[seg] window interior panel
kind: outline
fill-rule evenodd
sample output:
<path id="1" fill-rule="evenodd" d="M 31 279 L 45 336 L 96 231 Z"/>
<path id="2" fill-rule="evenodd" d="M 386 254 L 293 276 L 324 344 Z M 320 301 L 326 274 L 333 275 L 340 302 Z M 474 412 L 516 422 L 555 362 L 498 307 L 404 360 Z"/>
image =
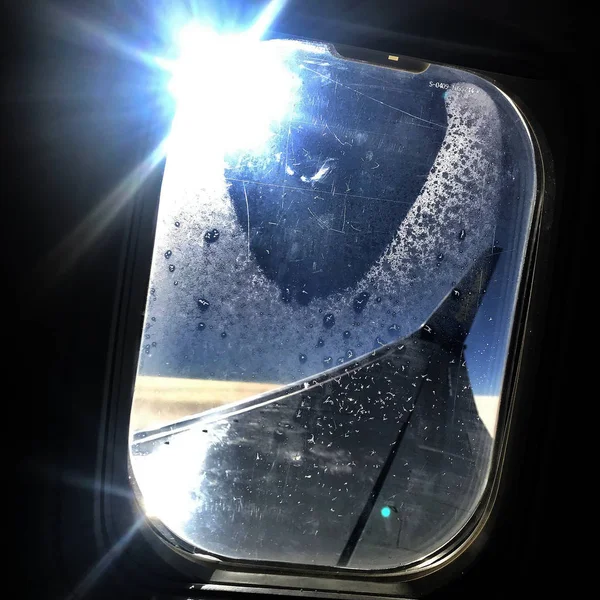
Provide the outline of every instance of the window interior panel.
<path id="1" fill-rule="evenodd" d="M 536 168 L 531 138 L 523 118 L 508 97 L 483 77 L 454 68 L 432 65 L 418 73 L 346 59 L 325 45 L 295 40 L 261 41 L 241 59 L 216 50 L 208 65 L 195 63 L 176 80 L 178 95 L 161 195 L 131 420 L 131 467 L 144 509 L 191 549 L 223 559 L 370 570 L 399 568 L 423 559 L 452 539 L 474 513 L 488 480 L 510 336 L 536 192 Z"/>

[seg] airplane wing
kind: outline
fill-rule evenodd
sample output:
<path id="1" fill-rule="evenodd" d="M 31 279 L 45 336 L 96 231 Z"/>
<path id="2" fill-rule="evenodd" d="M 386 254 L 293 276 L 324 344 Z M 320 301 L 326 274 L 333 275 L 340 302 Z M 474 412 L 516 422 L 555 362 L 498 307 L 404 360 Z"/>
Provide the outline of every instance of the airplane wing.
<path id="1" fill-rule="evenodd" d="M 224 557 L 364 569 L 396 567 L 418 559 L 454 536 L 472 513 L 484 486 L 492 440 L 477 413 L 464 354 L 464 344 L 485 287 L 497 263 L 498 252 L 482 256 L 421 328 L 407 337 L 314 377 L 250 400 L 218 408 L 153 431 L 138 432 L 133 437 L 131 461 L 145 504 L 173 533 L 199 551 Z"/>

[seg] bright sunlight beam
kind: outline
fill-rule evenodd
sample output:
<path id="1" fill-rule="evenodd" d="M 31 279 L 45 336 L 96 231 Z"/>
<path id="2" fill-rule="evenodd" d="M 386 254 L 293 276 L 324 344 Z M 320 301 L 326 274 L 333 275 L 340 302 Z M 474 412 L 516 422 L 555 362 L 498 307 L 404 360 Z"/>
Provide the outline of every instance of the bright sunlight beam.
<path id="1" fill-rule="evenodd" d="M 168 151 L 183 155 L 193 155 L 197 164 L 210 157 L 222 157 L 228 152 L 260 148 L 292 110 L 299 79 L 285 64 L 285 52 L 281 44 L 258 39 L 268 24 L 262 15 L 247 32 L 221 35 L 197 22 L 190 23 L 181 30 L 179 37 L 179 57 L 169 65 L 165 60 L 161 62 L 173 74 L 168 88 L 176 100 L 176 111 Z M 273 18 L 272 4 L 281 5 L 275 1 L 264 11 L 269 20 Z"/>
<path id="2" fill-rule="evenodd" d="M 89 249 L 98 239 L 122 208 L 128 204 L 154 171 L 165 155 L 166 142 L 164 140 L 160 145 L 135 167 L 86 217 L 58 246 L 53 249 L 38 268 L 38 277 L 42 285 L 51 283 L 44 278 L 46 273 L 51 274 L 51 282 L 56 282 L 59 277 L 70 269 Z"/>
<path id="3" fill-rule="evenodd" d="M 285 68 L 284 51 L 260 40 L 284 5 L 286 0 L 271 0 L 253 23 L 247 26 L 243 33 L 217 34 L 209 21 L 203 26 L 200 10 L 193 11 L 195 20 L 182 28 L 177 37 L 180 57 L 174 61 L 151 54 L 89 17 L 74 14 L 47 4 L 45 16 L 56 28 L 56 34 L 70 41 L 92 47 L 100 44 L 170 77 L 169 89 L 159 89 L 158 94 L 173 95 L 176 101 L 176 113 L 170 135 L 123 179 L 69 235 L 37 266 L 36 274 L 45 286 L 53 286 L 96 241 L 119 212 L 131 199 L 165 156 L 174 149 L 178 151 L 177 161 L 200 163 L 205 159 L 221 161 L 227 151 L 245 148 L 255 148 L 269 138 L 275 124 L 283 119 L 293 104 L 293 94 L 299 80 Z M 181 22 L 183 15 L 172 9 L 165 14 L 157 14 L 155 34 L 160 35 L 161 24 L 170 23 L 168 29 L 173 29 L 173 22 Z M 240 24 L 231 23 L 225 29 L 241 31 Z M 46 281 L 43 273 L 53 273 Z"/>

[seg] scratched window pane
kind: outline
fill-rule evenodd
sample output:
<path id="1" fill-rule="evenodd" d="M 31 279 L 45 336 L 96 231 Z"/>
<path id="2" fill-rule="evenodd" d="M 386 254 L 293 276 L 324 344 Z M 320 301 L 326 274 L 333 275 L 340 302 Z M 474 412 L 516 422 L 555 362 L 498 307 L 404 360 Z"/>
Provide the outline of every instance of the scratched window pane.
<path id="1" fill-rule="evenodd" d="M 238 62 L 224 67 L 219 80 L 204 81 L 201 93 L 180 102 L 174 121 L 160 203 L 132 415 L 131 465 L 145 509 L 189 548 L 224 559 L 283 562 L 368 570 L 398 567 L 420 560 L 454 538 L 474 513 L 488 480 L 507 352 L 536 187 L 532 144 L 523 120 L 508 98 L 483 78 L 456 69 L 434 66 L 418 74 L 346 60 L 324 47 L 296 41 L 273 41 L 260 43 L 261 70 Z"/>

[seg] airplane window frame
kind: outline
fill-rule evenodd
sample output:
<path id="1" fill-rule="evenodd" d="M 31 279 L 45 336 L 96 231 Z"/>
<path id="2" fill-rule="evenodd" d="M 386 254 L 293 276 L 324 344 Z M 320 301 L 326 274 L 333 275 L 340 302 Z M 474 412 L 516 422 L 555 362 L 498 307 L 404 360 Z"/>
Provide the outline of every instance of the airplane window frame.
<path id="1" fill-rule="evenodd" d="M 238 560 L 229 562 L 198 554 L 193 555 L 179 546 L 165 527 L 142 516 L 135 497 L 129 461 L 129 422 L 141 337 L 142 315 L 145 307 L 162 177 L 162 172 L 134 198 L 125 218 L 129 224 L 128 233 L 123 245 L 119 294 L 115 302 L 115 322 L 112 337 L 112 354 L 106 380 L 105 411 L 97 472 L 96 511 L 100 523 L 98 535 L 109 548 L 133 528 L 141 533 L 143 553 L 167 567 L 176 581 L 173 585 L 178 589 L 201 589 L 207 585 L 215 589 L 242 590 L 259 586 L 263 592 L 277 588 L 300 589 L 343 594 L 419 595 L 438 587 L 458 573 L 473 560 L 484 545 L 484 532 L 491 528 L 498 509 L 497 498 L 506 484 L 505 463 L 510 450 L 514 455 L 514 419 L 525 400 L 522 389 L 530 385 L 526 367 L 535 357 L 535 312 L 532 307 L 544 304 L 544 270 L 551 248 L 551 206 L 554 200 L 552 159 L 544 137 L 531 112 L 519 98 L 519 81 L 513 78 L 455 65 L 443 65 L 462 69 L 484 78 L 503 91 L 520 112 L 531 136 L 537 172 L 537 187 L 530 232 L 527 241 L 507 359 L 505 382 L 502 391 L 489 480 L 478 508 L 458 535 L 437 551 L 414 566 L 374 572 L 285 564 L 260 564 L 260 573 L 255 566 Z M 125 494 L 110 493 L 113 489 L 128 490 Z"/>

